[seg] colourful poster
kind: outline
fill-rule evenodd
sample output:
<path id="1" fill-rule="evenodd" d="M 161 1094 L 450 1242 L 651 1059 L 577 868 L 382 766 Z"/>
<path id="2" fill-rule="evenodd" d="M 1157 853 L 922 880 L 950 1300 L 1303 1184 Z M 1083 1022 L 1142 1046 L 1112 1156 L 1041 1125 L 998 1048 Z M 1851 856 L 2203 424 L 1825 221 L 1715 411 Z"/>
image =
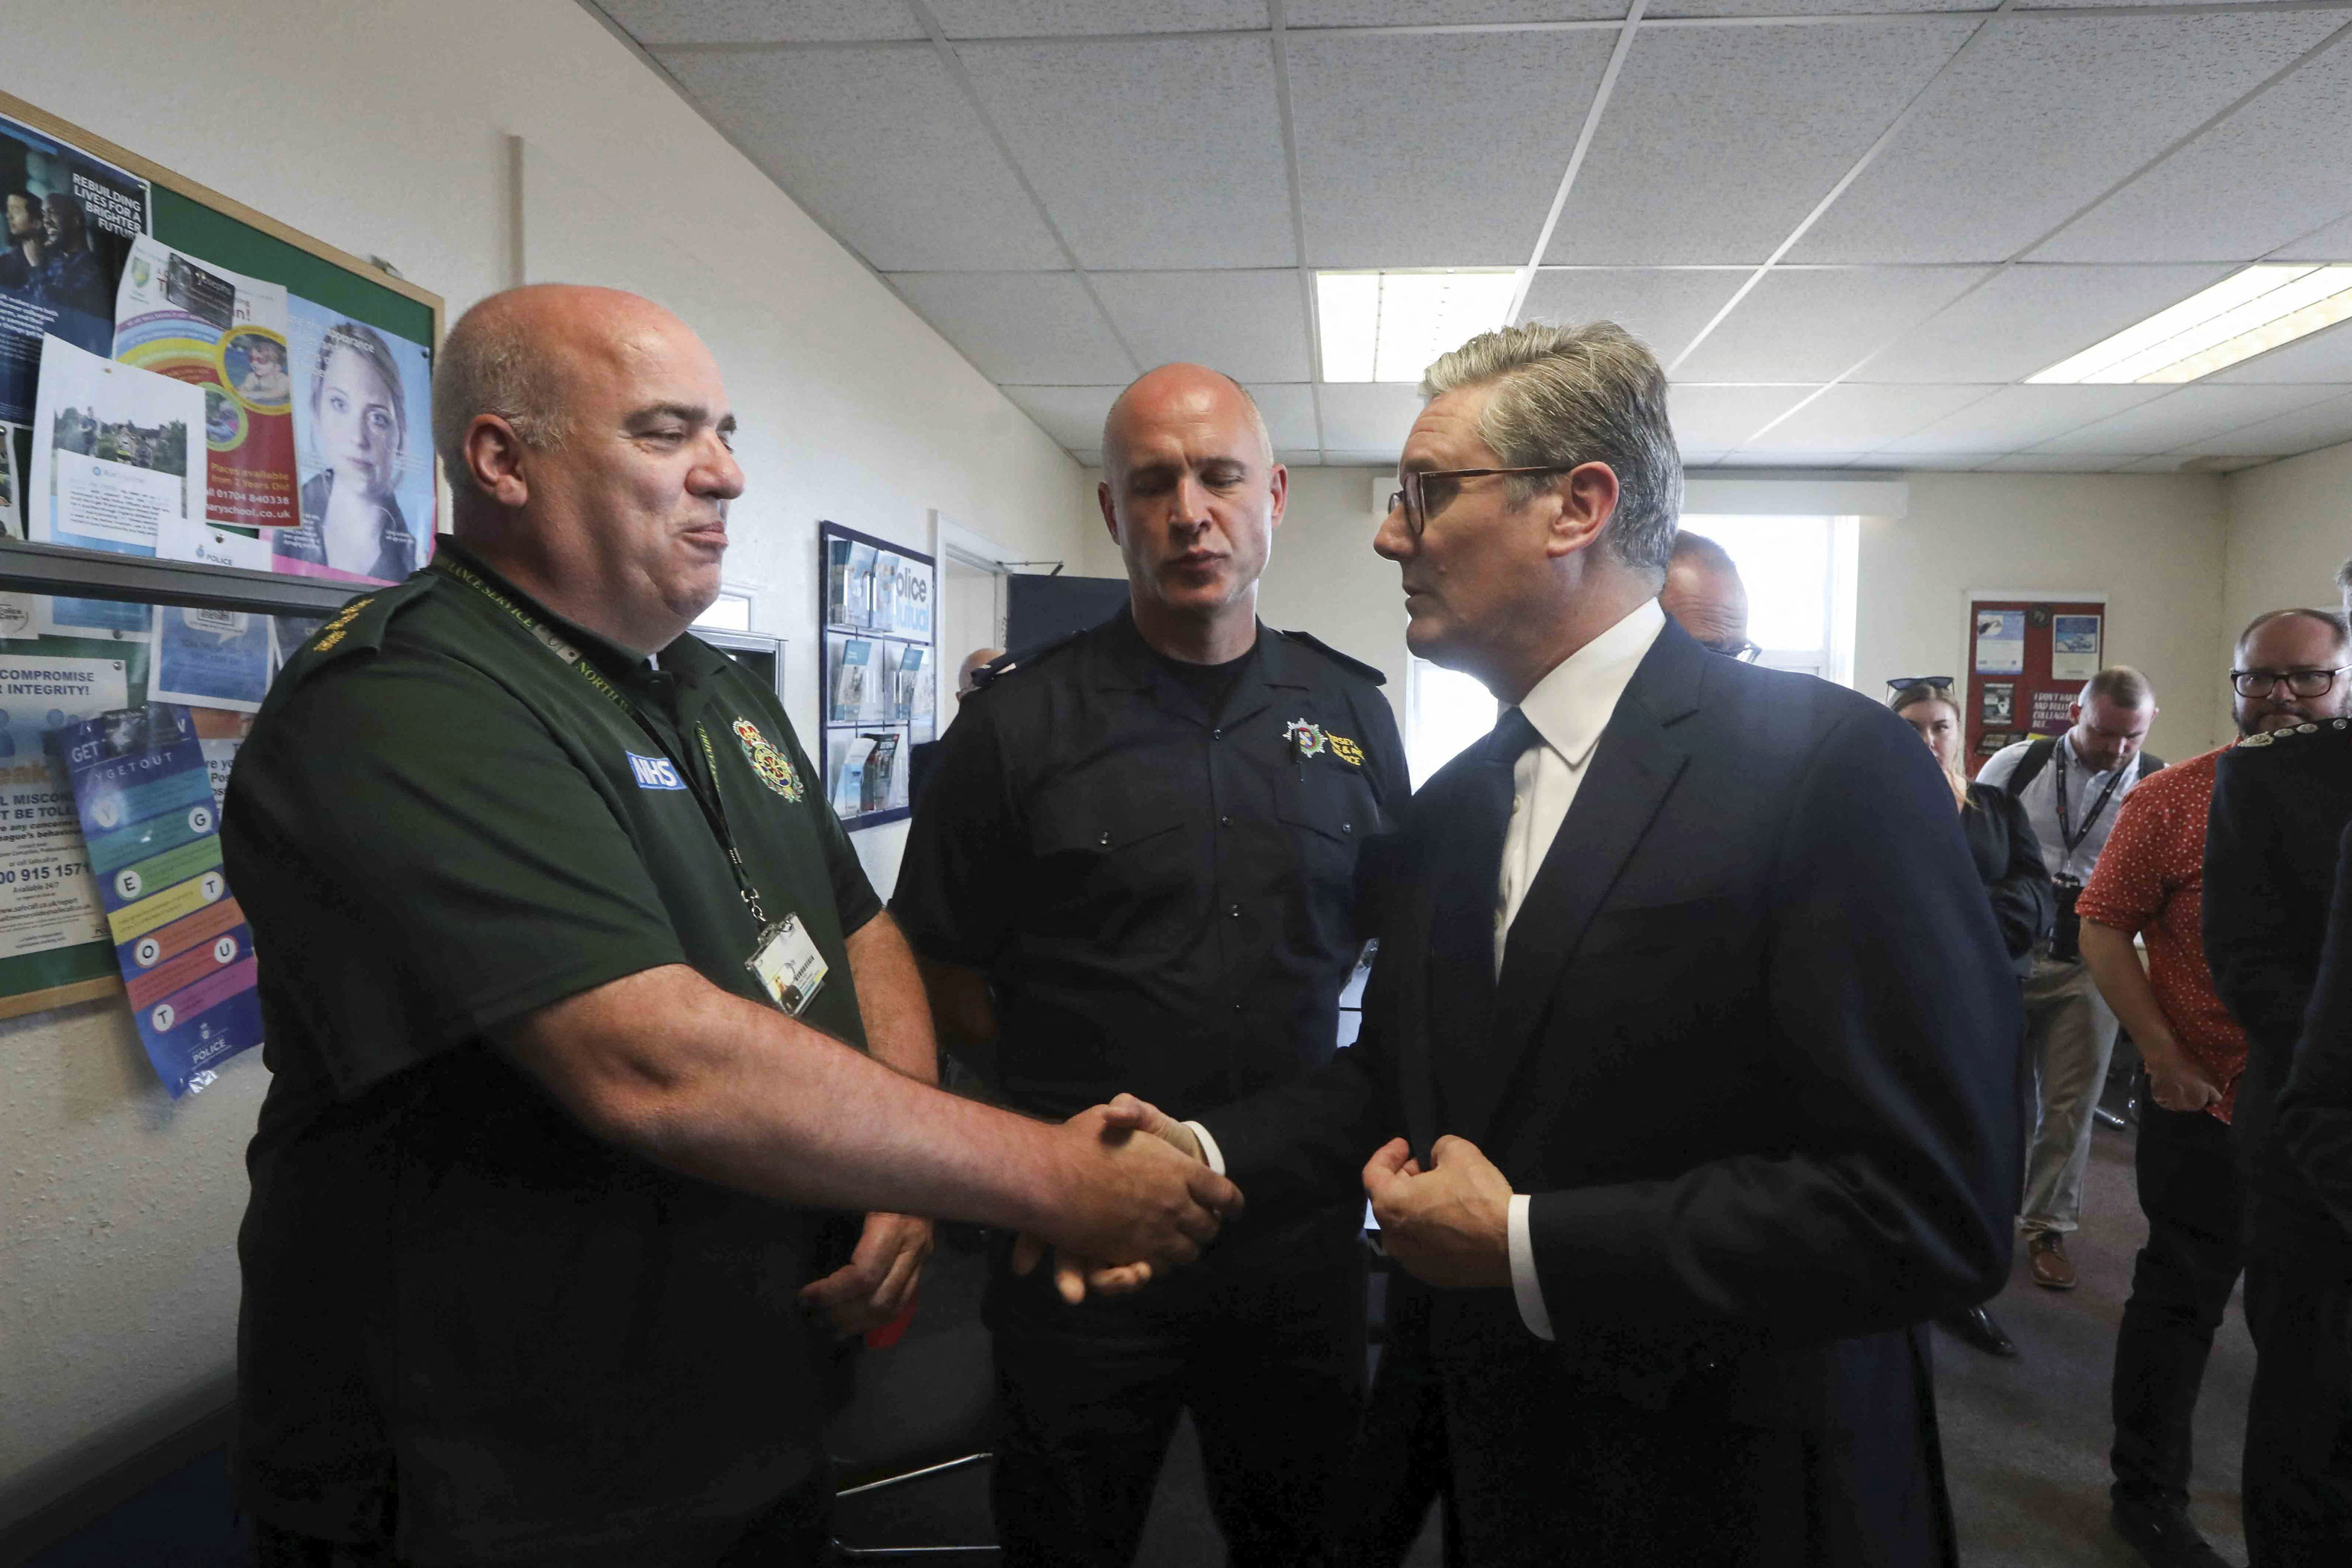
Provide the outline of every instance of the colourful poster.
<path id="1" fill-rule="evenodd" d="M 136 1026 L 155 1071 L 174 1096 L 205 1088 L 221 1061 L 262 1041 L 251 932 L 226 882 L 210 771 L 188 708 L 152 704 L 110 711 L 68 726 L 63 742 L 76 806 Z"/>
<path id="2" fill-rule="evenodd" d="M 14 120 L 0 116 L 0 211 L 5 211 L 5 249 L 0 249 L 0 419 L 21 426 L 33 420 L 39 368 L 46 341 L 62 341 L 103 356 L 110 353 L 116 287 L 133 239 L 149 229 L 150 189 L 147 181 Z"/>
<path id="3" fill-rule="evenodd" d="M 2021 610 L 1979 610 L 1975 613 L 1975 673 L 1989 675 L 2019 675 L 2024 671 L 2025 612 Z"/>
<path id="4" fill-rule="evenodd" d="M 295 445 L 287 336 L 288 295 L 282 287 L 215 268 L 144 236 L 135 241 L 117 294 L 112 358 L 202 387 L 205 399 L 204 436 L 209 457 L 205 518 L 215 524 L 258 530 L 296 524 Z"/>
<path id="5" fill-rule="evenodd" d="M 126 660 L 64 657 L 0 653 L 0 955 L 15 957 L 105 941 L 103 914 L 82 839 L 67 771 L 52 737 L 69 724 L 122 706 L 128 701 Z"/>
<path id="6" fill-rule="evenodd" d="M 2053 680 L 2087 680 L 2100 669 L 2103 616 L 2096 615 L 2059 615 L 2053 617 L 2053 647 L 2051 674 Z"/>
<path id="7" fill-rule="evenodd" d="M 397 582 L 429 561 L 436 516 L 431 426 L 431 359 L 426 348 L 296 296 L 289 300 L 288 327 L 295 381 L 293 412 L 299 475 L 297 526 L 271 535 L 272 570 L 359 583 Z"/>

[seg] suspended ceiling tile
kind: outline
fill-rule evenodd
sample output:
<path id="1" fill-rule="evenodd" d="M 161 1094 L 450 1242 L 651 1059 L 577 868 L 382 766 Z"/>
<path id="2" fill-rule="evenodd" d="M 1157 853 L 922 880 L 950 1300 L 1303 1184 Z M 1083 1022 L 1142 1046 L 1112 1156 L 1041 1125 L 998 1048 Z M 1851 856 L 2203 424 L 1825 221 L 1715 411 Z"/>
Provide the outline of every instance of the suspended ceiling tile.
<path id="1" fill-rule="evenodd" d="M 893 275 L 888 281 L 991 381 L 1037 385 L 1124 385 L 1137 372 L 1075 274 L 1066 273 L 919 273 Z"/>
<path id="2" fill-rule="evenodd" d="M 916 39 L 925 37 L 920 26 L 904 4 L 876 4 L 871 0 L 596 0 L 596 4 L 628 33 L 644 44 L 719 44 Z"/>
<path id="3" fill-rule="evenodd" d="M 1776 450 L 1745 447 L 1727 455 L 1722 460 L 1726 466 L 1744 468 L 1814 469 L 1843 468 L 1859 459 L 1863 455 L 1862 451 L 1827 449 Z"/>
<path id="4" fill-rule="evenodd" d="M 1522 321 L 1542 321 L 1564 324 L 1611 320 L 1643 340 L 1663 363 L 1671 362 L 1749 276 L 1749 269 L 1542 268 L 1538 271 L 1519 316 Z"/>
<path id="5" fill-rule="evenodd" d="M 1834 385 L 1766 432 L 1753 437 L 1745 450 L 1761 455 L 1779 449 L 1809 448 L 1861 452 L 1873 450 L 1932 423 L 1998 390 L 1992 385 L 1909 386 L 1843 384 Z"/>
<path id="6" fill-rule="evenodd" d="M 1319 450 L 1312 448 L 1281 449 L 1277 448 L 1275 455 L 1276 461 L 1288 468 L 1324 467 L 1324 456 Z"/>
<path id="7" fill-rule="evenodd" d="M 1308 260 L 1333 268 L 1518 266 L 1528 261 L 1617 34 L 1604 31 L 1417 36 L 1303 35 L 1292 39 L 1287 50 Z"/>
<path id="8" fill-rule="evenodd" d="M 1622 17 L 1629 7 L 1624 0 L 1291 0 L 1285 9 L 1289 27 L 1496 24 Z"/>
<path id="9" fill-rule="evenodd" d="M 1659 0 L 1643 12 L 1645 19 L 1743 16 L 1816 16 L 1983 11 L 1993 9 L 1985 0 Z"/>
<path id="10" fill-rule="evenodd" d="M 1122 388 L 1117 385 L 1064 386 L 1044 385 L 1006 385 L 1000 390 L 1037 423 L 1056 444 L 1076 451 L 1099 448 L 1103 422 L 1110 405 Z"/>
<path id="11" fill-rule="evenodd" d="M 975 89 L 1082 266 L 1092 268 L 1262 268 L 1296 265 L 1272 58 L 1262 37 L 1208 37 L 1140 41 L 971 45 L 958 50 Z"/>
<path id="12" fill-rule="evenodd" d="M 2274 260 L 2352 261 L 2352 216 L 2347 216 L 2280 247 Z"/>
<path id="13" fill-rule="evenodd" d="M 2048 266 L 2036 264 L 2008 268 L 1873 357 L 1857 374 L 1872 382 L 2007 382 L 2021 380 L 2205 288 L 2232 271 L 2228 265 L 2136 267 Z"/>
<path id="14" fill-rule="evenodd" d="M 1675 375 L 1696 381 L 1831 380 L 1926 319 L 1987 275 L 1985 269 L 1963 268 L 1774 269 L 1675 371 Z"/>
<path id="15" fill-rule="evenodd" d="M 2225 434 L 2328 399 L 2334 395 L 2331 388 L 2291 385 L 2219 386 L 2186 385 L 2170 389 L 2168 395 L 2045 443 L 2037 449 L 2046 453 L 2146 455 L 2198 447 Z"/>
<path id="16" fill-rule="evenodd" d="M 1116 324 L 1146 366 L 1183 360 L 1203 363 L 1242 381 L 1304 382 L 1311 378 L 1309 342 L 1298 275 L 1295 269 L 1166 272 L 1104 272 L 1092 275 L 1096 289 Z"/>
<path id="17" fill-rule="evenodd" d="M 1269 26 L 1266 0 L 930 0 L 931 10 L 948 37 L 954 39 L 1172 33 L 1231 29 L 1264 29 Z"/>
<path id="18" fill-rule="evenodd" d="M 2352 440 L 2352 395 L 2329 400 L 2199 444 L 2199 456 L 2284 457 L 2301 454 Z"/>
<path id="19" fill-rule="evenodd" d="M 1999 454 L 1962 450 L 1944 453 L 1895 454 L 1884 451 L 1867 455 L 1861 464 L 1878 471 L 1898 471 L 1912 470 L 1950 472 L 1970 471 L 1992 460 Z"/>
<path id="20" fill-rule="evenodd" d="M 971 109 L 931 49 L 855 48 L 740 55 L 675 54 L 658 57 L 709 113 L 797 201 L 878 270 L 1055 268 L 1068 265 Z"/>
<path id="21" fill-rule="evenodd" d="M 2008 18 L 1990 24 L 1977 44 L 1927 92 L 1921 112 L 1797 247 L 1791 259 L 1821 261 L 2000 260 L 2029 246 L 2115 183 L 2343 25 L 2340 14 L 2296 14 L 2113 16 L 2060 21 Z"/>
<path id="22" fill-rule="evenodd" d="M 1391 471 L 1396 468 L 1399 451 L 1395 448 L 1380 448 L 1368 450 L 1349 449 L 1333 449 L 1325 451 L 1324 459 L 1328 467 L 1361 467 Z"/>
<path id="23" fill-rule="evenodd" d="M 2228 368 L 2209 378 L 2213 383 L 2228 384 L 2300 383 L 2352 383 L 2352 323 L 2341 323 Z"/>
<path id="24" fill-rule="evenodd" d="M 1276 448 L 1316 448 L 1320 447 L 1312 388 L 1305 384 L 1272 384 L 1257 381 L 1247 387 L 1266 423 L 1272 442 Z"/>
<path id="25" fill-rule="evenodd" d="M 1810 385 L 1725 385 L 1676 383 L 1669 386 L 1669 416 L 1678 445 L 1706 449 L 1737 448 L 1752 435 L 1818 389 Z"/>
<path id="26" fill-rule="evenodd" d="M 2006 387 L 1882 448 L 1880 454 L 1904 457 L 1970 453 L 2000 455 L 2039 444 L 2161 395 L 2167 388 L 2132 384 L 2128 385 L 2017 385 Z"/>
<path id="27" fill-rule="evenodd" d="M 1638 33 L 1545 258 L 1553 264 L 1763 262 L 1963 42 L 1976 24 L 1968 17 L 1866 25 L 1649 29 Z"/>
<path id="28" fill-rule="evenodd" d="M 1374 455 L 1370 460 L 1392 464 L 1423 405 L 1416 387 L 1401 384 L 1325 384 L 1318 387 L 1323 409 L 1323 445 L 1328 451 Z"/>
<path id="29" fill-rule="evenodd" d="M 2035 252 L 2036 258 L 2063 260 L 2252 260 L 2299 237 L 2344 210 L 2347 198 L 2343 153 L 2352 146 L 2352 48 L 2340 45 L 2294 73 L 2083 217 Z"/>

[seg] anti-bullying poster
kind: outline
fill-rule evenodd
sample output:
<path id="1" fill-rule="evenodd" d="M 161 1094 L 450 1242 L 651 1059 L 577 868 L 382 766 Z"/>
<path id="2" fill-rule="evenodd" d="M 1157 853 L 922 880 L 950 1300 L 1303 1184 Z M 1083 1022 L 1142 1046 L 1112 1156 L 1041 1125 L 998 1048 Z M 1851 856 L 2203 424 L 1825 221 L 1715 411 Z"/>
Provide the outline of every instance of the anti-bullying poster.
<path id="1" fill-rule="evenodd" d="M 136 1026 L 154 1069 L 174 1097 L 205 1088 L 226 1058 L 261 1043 L 262 1036 L 251 932 L 226 882 L 210 771 L 188 708 L 161 703 L 110 711 L 67 727 L 64 750 L 82 830 Z"/>

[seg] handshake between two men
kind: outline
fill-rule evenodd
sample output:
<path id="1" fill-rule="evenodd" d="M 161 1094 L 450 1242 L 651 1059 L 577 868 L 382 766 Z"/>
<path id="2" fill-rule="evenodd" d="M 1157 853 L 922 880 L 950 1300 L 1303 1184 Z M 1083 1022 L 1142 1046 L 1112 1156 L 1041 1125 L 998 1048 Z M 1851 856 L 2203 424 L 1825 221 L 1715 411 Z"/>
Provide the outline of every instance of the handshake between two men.
<path id="1" fill-rule="evenodd" d="M 1508 1246 L 1509 1182 L 1470 1141 L 1448 1134 L 1436 1140 L 1426 1170 L 1400 1136 L 1380 1148 L 1363 1168 L 1362 1182 L 1388 1255 L 1423 1282 L 1443 1288 L 1505 1287 L 1511 1283 Z M 1028 1274 L 1052 1251 L 1055 1289 L 1073 1306 L 1089 1295 L 1128 1294 L 1154 1279 L 1155 1259 L 1142 1255 L 1121 1264 L 1104 1260 L 1121 1254 L 1091 1254 L 1055 1245 L 1038 1233 L 1023 1233 L 1013 1252 L 1015 1272 Z M 1178 1151 L 1220 1182 L 1193 1128 L 1132 1095 L 1122 1094 L 1072 1119 L 1067 1126 L 1090 1128 L 1108 1145 L 1145 1133 Z M 1197 1215 L 1185 1215 L 1181 1233 L 1202 1247 L 1213 1239 L 1219 1222 L 1239 1211 L 1242 1194 L 1227 1182 L 1232 1206 L 1213 1208 L 1204 1235 Z M 1190 1262 L 1198 1247 L 1172 1251 L 1160 1263 Z"/>

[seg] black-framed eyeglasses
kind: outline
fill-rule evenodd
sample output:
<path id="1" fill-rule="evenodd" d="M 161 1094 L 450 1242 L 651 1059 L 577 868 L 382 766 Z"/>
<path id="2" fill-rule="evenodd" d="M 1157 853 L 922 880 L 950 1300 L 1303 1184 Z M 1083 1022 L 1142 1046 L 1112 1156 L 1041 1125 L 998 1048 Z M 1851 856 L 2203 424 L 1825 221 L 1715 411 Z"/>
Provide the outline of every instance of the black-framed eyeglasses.
<path id="1" fill-rule="evenodd" d="M 1710 652 L 1742 662 L 1754 663 L 1764 651 L 1761 646 L 1749 639 L 1742 638 L 1735 641 L 1712 641 L 1698 638 L 1700 645 Z"/>
<path id="2" fill-rule="evenodd" d="M 2329 668 L 2309 668 L 2280 671 L 2254 669 L 2232 670 L 2230 675 L 2233 688 L 2239 695 L 2251 699 L 2269 696 L 2282 681 L 2294 697 L 2309 699 L 2325 695 L 2331 689 L 2337 676 L 2352 667 L 2345 666 Z"/>
<path id="3" fill-rule="evenodd" d="M 1400 475 L 1400 489 L 1390 494 L 1388 511 L 1402 511 L 1408 533 L 1417 542 L 1422 536 L 1433 509 L 1431 493 L 1426 487 L 1431 480 L 1446 481 L 1489 476 L 1527 476 L 1570 472 L 1578 464 L 1521 468 L 1480 468 L 1454 470 L 1412 470 Z M 1452 492 L 1441 490 L 1434 498 L 1434 510 L 1441 510 L 1452 500 Z"/>
<path id="4" fill-rule="evenodd" d="M 1923 675 L 1889 678 L 1886 683 L 1891 691 L 1897 692 L 1916 686 L 1924 686 L 1948 693 L 1955 683 L 1955 678 L 1948 675 Z"/>

